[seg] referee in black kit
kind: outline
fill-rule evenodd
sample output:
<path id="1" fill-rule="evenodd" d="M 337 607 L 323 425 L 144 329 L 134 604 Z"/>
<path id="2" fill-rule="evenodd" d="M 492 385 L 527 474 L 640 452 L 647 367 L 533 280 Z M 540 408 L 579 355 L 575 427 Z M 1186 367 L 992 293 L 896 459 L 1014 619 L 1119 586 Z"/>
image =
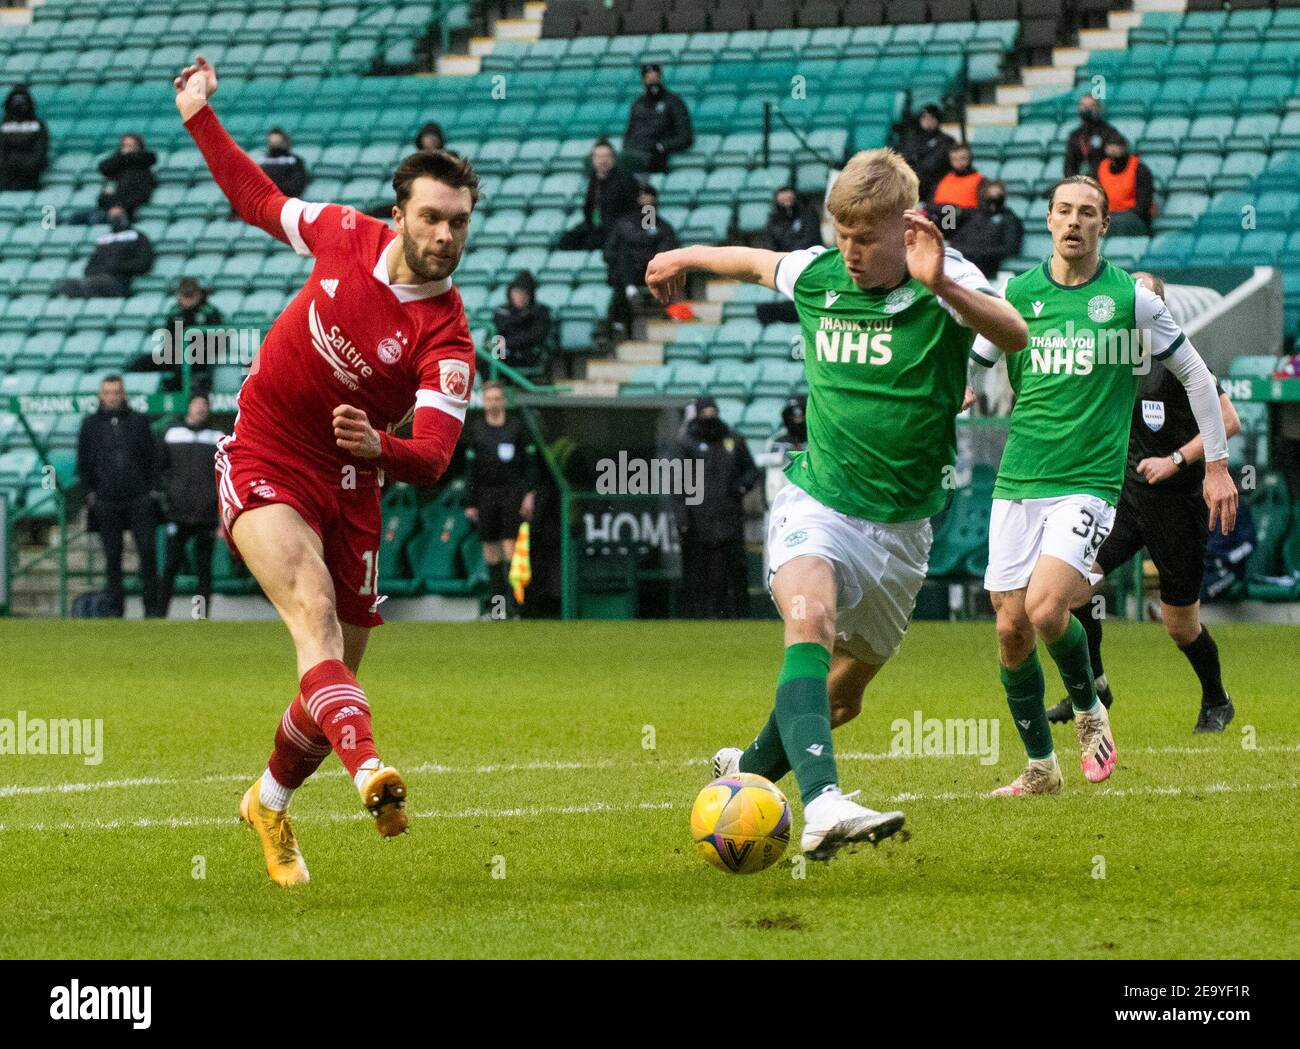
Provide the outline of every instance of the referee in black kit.
<path id="1" fill-rule="evenodd" d="M 506 617 L 515 618 L 519 612 L 508 581 L 508 571 L 521 521 L 531 520 L 534 508 L 537 461 L 537 449 L 523 421 L 507 416 L 505 391 L 501 383 L 490 381 L 483 385 L 484 416 L 469 420 L 462 437 L 467 461 L 467 484 L 464 498 L 465 514 L 477 526 L 490 579 L 489 612 L 494 608 L 493 598 L 501 597 Z"/>
<path id="2" fill-rule="evenodd" d="M 1183 386 L 1162 363 L 1152 359 L 1150 372 L 1143 379 L 1132 417 L 1125 482 L 1112 529 L 1096 556 L 1094 594 L 1104 577 L 1146 547 L 1158 571 L 1163 620 L 1170 637 L 1186 657 L 1201 683 L 1202 699 L 1195 732 L 1222 732 L 1234 716 L 1234 708 L 1222 684 L 1218 649 L 1208 630 L 1199 621 L 1199 604 L 1208 527 L 1208 511 L 1202 495 L 1204 472 L 1202 439 Z M 1089 601 L 1072 610 L 1086 631 L 1097 694 L 1108 709 L 1113 701 L 1101 658 L 1102 623 Z M 1229 399 L 1216 382 L 1228 437 L 1240 432 L 1240 421 Z M 1060 723 L 1074 720 L 1069 697 L 1048 710 L 1049 721 Z M 1164 281 L 1144 272 L 1133 275 L 1164 299 Z"/>

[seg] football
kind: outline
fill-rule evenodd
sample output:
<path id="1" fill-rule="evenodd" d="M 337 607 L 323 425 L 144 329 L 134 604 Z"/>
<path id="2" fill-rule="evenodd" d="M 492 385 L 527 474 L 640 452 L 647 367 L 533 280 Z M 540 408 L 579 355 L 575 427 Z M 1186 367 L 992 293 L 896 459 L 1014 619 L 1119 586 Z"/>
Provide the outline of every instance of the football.
<path id="1" fill-rule="evenodd" d="M 787 800 L 779 788 L 765 778 L 753 774 L 737 773 L 716 779 L 702 790 L 694 803 L 691 815 L 692 834 L 700 853 L 714 866 L 727 873 L 752 874 L 768 868 L 782 856 L 789 841 L 791 818 Z"/>

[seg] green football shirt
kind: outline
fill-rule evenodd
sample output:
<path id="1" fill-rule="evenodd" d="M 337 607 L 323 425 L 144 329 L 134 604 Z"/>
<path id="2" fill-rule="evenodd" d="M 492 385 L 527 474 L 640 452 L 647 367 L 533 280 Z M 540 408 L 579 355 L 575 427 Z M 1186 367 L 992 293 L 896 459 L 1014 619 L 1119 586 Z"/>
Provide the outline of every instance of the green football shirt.
<path id="1" fill-rule="evenodd" d="M 775 287 L 795 303 L 800 325 L 808 387 L 807 450 L 794 456 L 785 473 L 791 481 L 828 507 L 851 516 L 884 524 L 929 518 L 943 508 L 948 492 L 943 483 L 956 458 L 955 419 L 964 396 L 968 357 L 974 333 L 962 325 L 953 309 L 910 276 L 896 288 L 863 290 L 854 283 L 838 250 L 816 247 L 783 255 L 776 272 Z M 994 294 L 980 270 L 951 248 L 945 250 L 944 273 L 964 286 Z"/>
<path id="2" fill-rule="evenodd" d="M 1015 500 L 1090 493 L 1116 506 L 1123 483 L 1131 415 L 1142 377 L 1150 370 L 1151 358 L 1162 360 L 1174 352 L 1185 338 L 1160 298 L 1125 271 L 1103 259 L 1091 280 L 1076 286 L 1063 286 L 1052 279 L 1049 260 L 1008 282 L 1005 295 L 1029 325 L 1029 344 L 1024 351 L 1006 354 L 1008 374 L 1015 397 L 1009 431 L 994 490 L 994 498 Z M 971 355 L 980 363 L 991 366 L 999 352 L 984 339 L 976 339 Z"/>

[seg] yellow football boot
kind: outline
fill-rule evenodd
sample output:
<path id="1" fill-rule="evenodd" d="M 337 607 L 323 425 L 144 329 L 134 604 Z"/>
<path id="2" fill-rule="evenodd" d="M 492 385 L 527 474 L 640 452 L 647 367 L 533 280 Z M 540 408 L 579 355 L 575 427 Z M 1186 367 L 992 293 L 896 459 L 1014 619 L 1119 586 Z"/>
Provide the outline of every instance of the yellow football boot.
<path id="1" fill-rule="evenodd" d="M 263 849 L 268 874 L 277 884 L 287 886 L 302 884 L 309 882 L 309 874 L 291 826 L 287 813 L 265 808 L 260 801 L 260 778 L 246 792 L 240 804 L 240 816 L 259 836 Z"/>

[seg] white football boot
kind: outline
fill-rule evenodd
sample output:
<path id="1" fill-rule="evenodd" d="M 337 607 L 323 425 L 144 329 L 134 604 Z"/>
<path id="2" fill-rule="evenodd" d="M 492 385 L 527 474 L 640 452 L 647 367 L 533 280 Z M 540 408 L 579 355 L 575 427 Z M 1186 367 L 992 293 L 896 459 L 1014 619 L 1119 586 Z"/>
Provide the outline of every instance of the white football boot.
<path id="1" fill-rule="evenodd" d="M 992 796 L 1020 796 L 1040 794 L 1047 795 L 1060 794 L 1062 787 L 1062 777 L 1057 758 L 1054 752 L 1048 759 L 1030 759 L 1024 771 L 1011 783 L 991 792 Z"/>
<path id="2" fill-rule="evenodd" d="M 723 747 L 715 754 L 712 760 L 713 775 L 714 779 L 738 773 L 740 769 L 740 761 L 744 751 L 738 748 L 730 747 Z"/>
<path id="3" fill-rule="evenodd" d="M 1081 751 L 1081 767 L 1085 777 L 1089 782 L 1098 783 L 1107 779 L 1115 768 L 1117 761 L 1117 752 L 1107 710 L 1099 701 L 1092 712 L 1074 714 Z"/>
<path id="4" fill-rule="evenodd" d="M 856 791 L 846 795 L 833 787 L 824 791 L 805 807 L 801 847 L 810 860 L 829 861 L 841 848 L 869 843 L 874 845 L 896 833 L 904 825 L 904 814 L 898 811 L 878 812 L 860 805 L 852 800 L 860 792 Z"/>

